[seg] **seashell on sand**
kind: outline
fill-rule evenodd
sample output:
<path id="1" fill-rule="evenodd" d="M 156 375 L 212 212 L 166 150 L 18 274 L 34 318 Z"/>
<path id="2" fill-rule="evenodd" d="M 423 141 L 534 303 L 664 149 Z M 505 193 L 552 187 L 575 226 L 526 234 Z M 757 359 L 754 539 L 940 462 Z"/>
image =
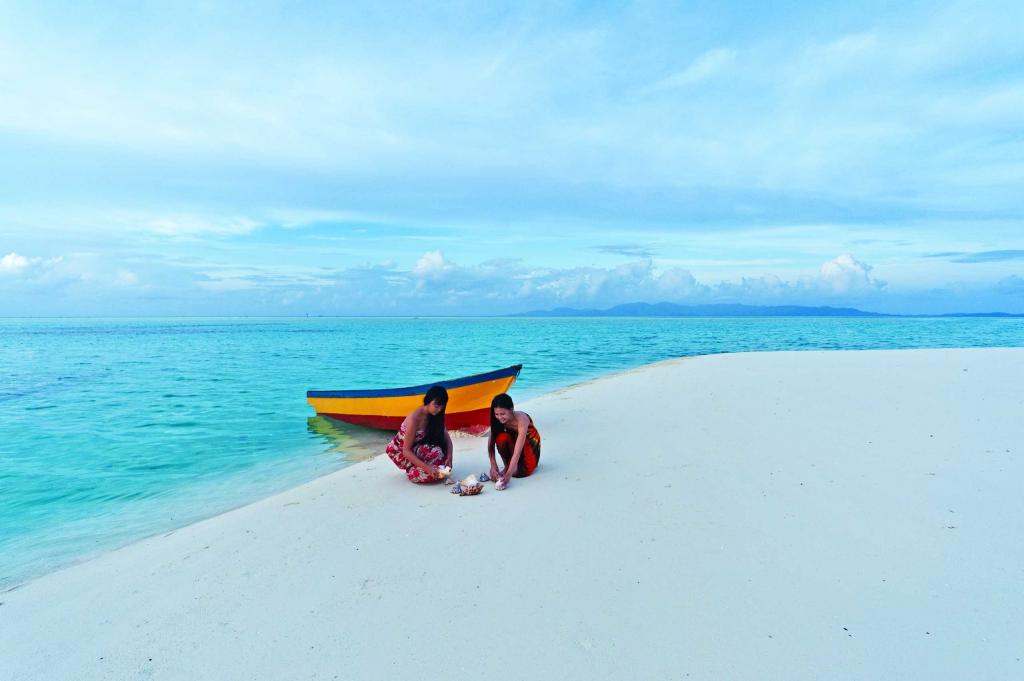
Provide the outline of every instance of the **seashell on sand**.
<path id="1" fill-rule="evenodd" d="M 462 490 L 460 494 L 462 496 L 470 496 L 479 494 L 483 489 L 483 483 L 478 483 L 471 486 L 461 485 Z"/>

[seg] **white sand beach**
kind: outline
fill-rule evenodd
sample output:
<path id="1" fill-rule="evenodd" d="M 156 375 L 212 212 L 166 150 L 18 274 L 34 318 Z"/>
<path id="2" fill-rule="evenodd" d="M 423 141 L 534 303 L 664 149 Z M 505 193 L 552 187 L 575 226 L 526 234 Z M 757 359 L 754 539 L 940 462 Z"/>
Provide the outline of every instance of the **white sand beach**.
<path id="1" fill-rule="evenodd" d="M 707 356 L 663 362 L 573 387 L 517 405 L 532 415 L 544 439 L 538 474 L 469 499 L 450 495 L 447 486 L 411 486 L 387 458 L 379 457 L 229 513 L 100 556 L 0 594 L 0 677 L 6 681 L 117 679 L 201 680 L 304 679 L 679 679 L 796 681 L 806 679 L 1024 679 L 1024 349 L 756 353 Z M 486 469 L 485 440 L 458 438 L 455 469 L 460 476 Z"/>

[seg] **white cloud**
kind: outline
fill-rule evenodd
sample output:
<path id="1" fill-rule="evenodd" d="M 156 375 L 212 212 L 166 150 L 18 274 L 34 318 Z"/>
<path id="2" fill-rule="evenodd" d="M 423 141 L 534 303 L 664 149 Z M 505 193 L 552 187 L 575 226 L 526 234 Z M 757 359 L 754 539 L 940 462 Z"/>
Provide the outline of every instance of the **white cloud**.
<path id="1" fill-rule="evenodd" d="M 680 268 L 672 268 L 660 273 L 655 282 L 657 289 L 665 295 L 676 298 L 683 297 L 688 297 L 701 294 L 705 289 L 688 270 Z"/>
<path id="2" fill-rule="evenodd" d="M 21 272 L 28 268 L 30 264 L 30 260 L 26 257 L 22 256 L 15 252 L 11 252 L 0 259 L 0 274 L 13 274 Z"/>
<path id="3" fill-rule="evenodd" d="M 850 255 L 844 254 L 822 264 L 816 273 L 801 275 L 790 281 L 769 272 L 758 276 L 745 276 L 733 281 L 724 280 L 708 285 L 704 293 L 719 302 L 779 305 L 787 304 L 810 305 L 838 305 L 845 306 L 865 303 L 870 304 L 881 300 L 880 295 L 886 288 L 886 283 L 872 276 L 872 266 L 862 262 Z"/>
<path id="4" fill-rule="evenodd" d="M 887 285 L 872 275 L 872 267 L 846 253 L 824 263 L 816 273 L 787 281 L 773 274 L 745 277 L 735 281 L 701 282 L 687 269 L 680 267 L 659 267 L 649 257 L 613 267 L 595 267 L 537 268 L 521 261 L 503 261 L 499 268 L 490 262 L 472 266 L 461 266 L 446 259 L 440 251 L 431 251 L 422 256 L 409 274 L 419 280 L 417 295 L 428 292 L 453 305 L 469 300 L 485 298 L 501 300 L 517 309 L 562 306 L 604 307 L 627 302 L 678 302 L 698 304 L 712 302 L 741 302 L 755 304 L 851 304 L 856 301 L 873 300 Z"/>
<path id="5" fill-rule="evenodd" d="M 413 269 L 413 273 L 419 276 L 431 278 L 437 278 L 445 272 L 452 269 L 451 263 L 447 261 L 440 250 L 425 252 L 417 261 Z"/>
<path id="6" fill-rule="evenodd" d="M 590 266 L 557 268 L 533 266 L 519 259 L 489 260 L 473 266 L 463 266 L 448 260 L 441 251 L 430 251 L 421 256 L 410 271 L 404 273 L 400 268 L 347 270 L 338 285 L 351 285 L 353 274 L 373 280 L 359 283 L 361 290 L 373 290 L 375 282 L 414 279 L 417 286 L 402 288 L 386 295 L 398 295 L 424 303 L 454 308 L 461 305 L 472 305 L 466 313 L 487 312 L 497 302 L 510 312 L 528 308 L 569 305 L 600 306 L 650 299 L 682 299 L 706 293 L 707 288 L 696 281 L 690 272 L 680 268 L 659 269 L 647 258 L 608 268 Z"/>
<path id="7" fill-rule="evenodd" d="M 106 294 L 115 295 L 117 291 L 129 289 L 142 290 L 141 280 L 137 273 L 120 266 L 110 257 L 97 253 L 78 252 L 54 257 L 29 257 L 11 253 L 0 260 L 0 274 L 17 273 L 18 277 L 6 277 L 8 295 L 16 301 L 20 297 L 28 298 L 39 295 L 72 298 L 80 294 L 99 300 Z"/>
<path id="8" fill-rule="evenodd" d="M 736 58 L 735 50 L 724 48 L 718 48 L 706 52 L 697 57 L 684 69 L 652 84 L 646 88 L 646 92 L 657 92 L 685 87 L 708 79 L 724 71 Z"/>
<path id="9" fill-rule="evenodd" d="M 125 270 L 118 270 L 114 280 L 117 285 L 124 286 L 136 286 L 139 282 L 139 276 L 133 272 Z"/>
<path id="10" fill-rule="evenodd" d="M 885 311 L 915 311 L 913 289 L 892 290 L 875 277 L 871 266 L 846 253 L 827 261 L 816 270 L 787 280 L 771 273 L 717 281 L 699 280 L 684 267 L 660 265 L 648 258 L 609 267 L 540 267 L 519 259 L 500 259 L 462 266 L 437 250 L 425 252 L 406 267 L 392 261 L 336 269 L 319 267 L 198 265 L 190 263 L 145 270 L 145 281 L 134 272 L 98 254 L 77 253 L 60 259 L 39 260 L 29 276 L 4 278 L 1 313 L 76 313 L 114 301 L 125 314 L 222 313 L 226 310 L 248 314 L 502 314 L 557 307 L 603 308 L 628 302 L 737 303 L 768 305 L 827 305 Z M 1022 288 L 1020 276 L 1010 276 L 999 282 L 931 294 L 929 311 L 974 310 L 988 296 L 985 307 L 1002 310 Z M 11 307 L 20 300 L 21 309 Z"/>
<path id="11" fill-rule="evenodd" d="M 22 256 L 14 251 L 0 258 L 0 275 L 18 275 L 23 279 L 30 280 L 34 278 L 44 277 L 51 272 L 64 260 L 62 256 L 47 258 Z"/>
<path id="12" fill-rule="evenodd" d="M 736 32 L 726 21 L 709 31 L 691 11 L 665 5 L 655 26 L 642 6 L 577 14 L 551 9 L 558 21 L 537 21 L 535 7 L 483 16 L 467 8 L 416 15 L 399 21 L 322 14 L 290 17 L 291 32 L 274 30 L 272 42 L 234 22 L 195 23 L 188 8 L 162 12 L 160 21 L 126 22 L 107 16 L 103 41 L 76 22 L 0 21 L 0 75 L 11 103 L 0 110 L 0 129 L 82 149 L 78 141 L 168 160 L 178 169 L 252 177 L 274 168 L 298 184 L 321 172 L 332 189 L 372 186 L 411 194 L 407 215 L 435 210 L 438 186 L 454 176 L 490 210 L 503 190 L 529 198 L 548 190 L 568 195 L 581 187 L 643 189 L 655 191 L 653 206 L 676 202 L 675 189 L 743 188 L 803 198 L 919 206 L 931 210 L 957 200 L 982 212 L 1018 208 L 1020 92 L 1019 9 L 953 5 L 935 11 L 912 6 L 890 14 L 864 14 L 849 34 L 800 12 L 759 29 L 757 15 L 745 16 L 742 49 L 725 48 Z M 242 233 L 256 227 L 243 221 L 208 225 L 170 216 L 143 226 L 160 234 Z M 350 197 L 306 208 L 393 218 L 402 201 L 373 205 Z M 197 26 L 184 57 L 175 24 Z M 288 200 L 255 191 L 251 199 L 287 211 Z M 600 200 L 569 201 L 575 211 L 601 215 Z M 186 181 L 154 191 L 203 193 Z M 637 89 L 651 82 L 661 97 L 636 97 Z M 966 186 L 986 177 L 987 192 Z M 690 45 L 715 46 L 694 57 Z M 351 39 L 332 39 L 339 25 Z M 139 54 L 124 44 L 147 44 Z M 123 31 L 133 40 L 109 40 Z"/>
<path id="13" fill-rule="evenodd" d="M 329 274 L 320 269 L 300 266 L 249 266 L 217 265 L 208 263 L 196 268 L 195 286 L 203 290 L 219 292 L 232 291 L 247 291 L 258 292 L 292 290 L 329 286 L 335 283 Z"/>
<path id="14" fill-rule="evenodd" d="M 701 282 L 683 267 L 659 267 L 649 257 L 612 267 L 538 267 L 518 259 L 492 260 L 466 266 L 449 260 L 441 250 L 425 251 L 408 270 L 392 262 L 312 273 L 282 268 L 229 268 L 208 272 L 198 286 L 210 291 L 290 292 L 293 302 L 300 299 L 293 294 L 300 290 L 318 292 L 304 300 L 335 300 L 340 307 L 337 312 L 374 313 L 385 310 L 423 313 L 446 311 L 462 314 L 494 313 L 494 305 L 509 312 L 561 306 L 604 307 L 631 302 L 675 302 L 695 304 L 715 302 L 741 302 L 755 304 L 826 304 L 862 300 L 880 292 L 885 284 L 872 277 L 870 266 L 846 254 L 824 263 L 818 272 L 789 282 L 771 274 L 731 281 Z"/>
<path id="15" fill-rule="evenodd" d="M 822 265 L 816 279 L 811 281 L 812 285 L 837 294 L 846 294 L 876 291 L 885 287 L 885 283 L 874 278 L 871 274 L 872 266 L 862 263 L 849 254 L 844 254 Z"/>
<path id="16" fill-rule="evenodd" d="M 144 217 L 128 216 L 123 216 L 121 220 L 138 226 L 145 230 L 159 235 L 173 237 L 207 235 L 237 235 L 250 233 L 262 226 L 260 222 L 246 217 L 232 217 L 214 218 L 185 214 L 173 214 L 155 217 L 149 216 Z"/>

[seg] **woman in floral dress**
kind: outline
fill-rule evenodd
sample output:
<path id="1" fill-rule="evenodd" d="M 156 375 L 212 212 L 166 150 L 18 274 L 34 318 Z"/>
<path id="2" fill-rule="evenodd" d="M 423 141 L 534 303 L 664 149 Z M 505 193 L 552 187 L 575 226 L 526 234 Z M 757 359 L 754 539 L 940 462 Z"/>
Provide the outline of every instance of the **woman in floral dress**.
<path id="1" fill-rule="evenodd" d="M 448 399 L 448 394 L 444 387 L 436 385 L 430 388 L 424 396 L 422 405 L 409 414 L 402 423 L 398 432 L 386 447 L 386 452 L 391 460 L 401 469 L 405 471 L 409 481 L 416 483 L 427 483 L 439 481 L 437 466 L 444 465 L 450 467 L 452 463 L 453 444 L 445 426 L 445 409 Z M 410 431 L 414 436 L 408 438 Z"/>

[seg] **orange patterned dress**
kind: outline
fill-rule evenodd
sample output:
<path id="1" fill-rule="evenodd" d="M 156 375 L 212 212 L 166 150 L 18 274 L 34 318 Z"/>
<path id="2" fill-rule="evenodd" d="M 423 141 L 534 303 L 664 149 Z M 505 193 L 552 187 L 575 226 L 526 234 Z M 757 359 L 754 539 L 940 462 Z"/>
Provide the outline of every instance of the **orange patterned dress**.
<path id="1" fill-rule="evenodd" d="M 523 450 L 516 469 L 513 473 L 513 477 L 526 477 L 532 474 L 539 463 L 541 447 L 541 438 L 530 416 Z M 516 431 L 505 429 L 495 435 L 495 446 L 507 469 L 511 461 L 518 435 Z"/>

